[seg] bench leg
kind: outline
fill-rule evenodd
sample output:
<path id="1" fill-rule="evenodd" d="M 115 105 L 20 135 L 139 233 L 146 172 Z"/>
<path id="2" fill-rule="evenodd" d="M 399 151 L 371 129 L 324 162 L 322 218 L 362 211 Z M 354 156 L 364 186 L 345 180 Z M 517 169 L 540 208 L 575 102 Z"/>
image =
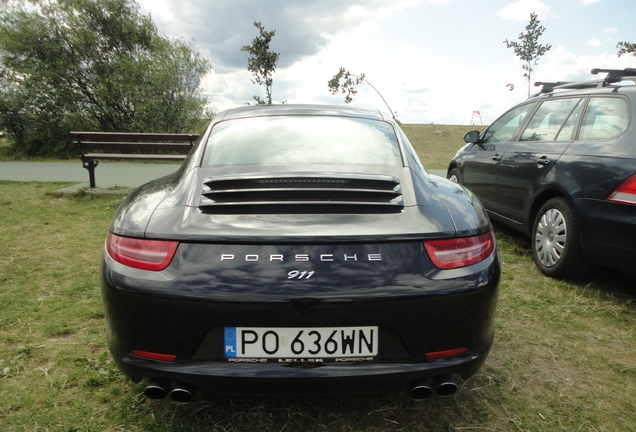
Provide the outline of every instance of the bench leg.
<path id="1" fill-rule="evenodd" d="M 84 160 L 83 163 L 83 167 L 87 169 L 89 173 L 89 179 L 91 189 L 96 187 L 95 176 L 95 168 L 98 164 L 98 161 L 94 160 Z"/>

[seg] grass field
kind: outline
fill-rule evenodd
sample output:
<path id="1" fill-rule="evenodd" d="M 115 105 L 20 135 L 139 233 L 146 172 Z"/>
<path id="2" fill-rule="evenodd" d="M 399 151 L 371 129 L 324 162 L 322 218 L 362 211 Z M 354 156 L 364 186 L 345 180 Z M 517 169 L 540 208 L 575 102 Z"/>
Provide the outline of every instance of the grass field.
<path id="1" fill-rule="evenodd" d="M 451 398 L 434 397 L 417 403 L 403 394 L 325 399 L 274 399 L 204 400 L 200 398 L 185 406 L 169 402 L 152 403 L 143 397 L 143 386 L 127 382 L 112 364 L 105 344 L 104 323 L 97 276 L 101 246 L 111 218 L 122 197 L 113 196 L 61 196 L 55 192 L 69 184 L 0 182 L 0 431 L 438 431 L 636 431 L 636 279 L 598 270 L 587 280 L 576 282 L 557 281 L 542 276 L 534 267 L 526 240 L 498 227 L 497 234 L 503 266 L 496 326 L 496 341 L 486 365 Z M 429 167 L 441 170 L 461 144 L 461 135 L 470 128 L 429 125 L 405 125 L 405 130 Z"/>
<path id="2" fill-rule="evenodd" d="M 441 125 L 429 124 L 423 125 L 419 124 L 415 125 L 407 124 L 401 126 L 413 146 L 418 153 L 425 167 L 432 169 L 446 169 L 450 160 L 455 154 L 465 143 L 463 140 L 463 135 L 470 130 L 483 130 L 486 126 L 471 126 Z"/>

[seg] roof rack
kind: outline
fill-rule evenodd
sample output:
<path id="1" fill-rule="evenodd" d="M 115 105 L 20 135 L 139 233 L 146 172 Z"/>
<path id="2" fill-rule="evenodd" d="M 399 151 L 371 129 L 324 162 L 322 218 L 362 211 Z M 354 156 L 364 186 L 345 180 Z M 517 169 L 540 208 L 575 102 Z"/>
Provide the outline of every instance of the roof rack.
<path id="1" fill-rule="evenodd" d="M 563 86 L 561 85 L 571 84 L 571 82 L 567 81 L 559 81 L 557 82 L 536 82 L 535 81 L 534 86 L 538 87 L 540 86 L 542 87 L 540 91 L 540 93 L 551 93 L 554 89 L 556 87 Z"/>
<path id="2" fill-rule="evenodd" d="M 591 70 L 591 74 L 596 75 L 600 73 L 606 73 L 608 74 L 604 80 L 604 83 L 609 84 L 613 83 L 620 82 L 622 78 L 629 76 L 630 77 L 636 77 L 636 68 L 614 69 L 607 69 L 595 68 Z"/>
<path id="3" fill-rule="evenodd" d="M 577 83 L 573 82 L 560 81 L 558 82 L 535 82 L 535 86 L 542 86 L 541 90 L 537 93 L 531 96 L 532 98 L 541 94 L 552 93 L 556 89 L 583 89 L 601 87 L 603 86 L 603 81 L 597 81 L 581 82 Z"/>
<path id="4" fill-rule="evenodd" d="M 606 86 L 610 84 L 619 82 L 623 80 L 623 78 L 629 78 L 636 82 L 636 68 L 614 69 L 609 69 L 595 68 L 591 70 L 591 74 L 596 75 L 600 73 L 607 73 L 607 76 L 603 79 L 577 83 L 565 81 L 551 82 L 535 82 L 534 85 L 542 88 L 539 92 L 530 97 L 535 97 L 541 94 L 551 93 L 556 89 L 582 89 L 602 87 Z"/>

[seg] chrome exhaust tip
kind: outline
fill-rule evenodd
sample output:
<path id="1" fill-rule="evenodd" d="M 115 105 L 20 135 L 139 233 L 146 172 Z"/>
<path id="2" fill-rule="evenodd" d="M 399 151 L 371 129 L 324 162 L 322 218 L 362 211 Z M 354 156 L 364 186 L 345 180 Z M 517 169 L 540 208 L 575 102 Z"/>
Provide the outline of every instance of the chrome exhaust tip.
<path id="1" fill-rule="evenodd" d="M 433 390 L 431 386 L 431 379 L 420 379 L 413 382 L 409 384 L 407 388 L 409 393 L 409 396 L 415 400 L 421 400 L 425 399 L 429 397 L 433 394 Z"/>
<path id="2" fill-rule="evenodd" d="M 456 393 L 458 388 L 456 383 L 452 379 L 449 374 L 435 377 L 434 384 L 435 391 L 438 395 L 443 396 L 450 396 Z"/>
<path id="3" fill-rule="evenodd" d="M 149 399 L 154 400 L 162 400 L 166 398 L 168 394 L 167 386 L 167 382 L 165 380 L 157 379 L 152 379 L 149 384 L 145 387 L 144 391 L 144 395 Z"/>
<path id="4" fill-rule="evenodd" d="M 169 395 L 172 400 L 176 402 L 182 403 L 186 403 L 191 402 L 196 392 L 196 388 L 195 387 L 183 382 L 171 382 L 171 389 Z"/>

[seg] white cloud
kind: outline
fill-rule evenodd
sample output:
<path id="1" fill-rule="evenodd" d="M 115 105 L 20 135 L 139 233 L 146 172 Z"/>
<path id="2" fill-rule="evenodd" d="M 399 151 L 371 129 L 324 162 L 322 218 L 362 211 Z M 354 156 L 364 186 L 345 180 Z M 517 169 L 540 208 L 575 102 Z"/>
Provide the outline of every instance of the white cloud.
<path id="1" fill-rule="evenodd" d="M 596 68 L 609 68 L 620 69 L 633 67 L 633 61 L 629 58 L 623 56 L 619 58 L 615 53 L 608 53 L 604 52 L 596 55 L 576 55 L 562 46 L 558 46 L 546 55 L 546 60 L 541 66 L 541 81 L 582 81 L 595 79 L 595 76 L 590 74 L 591 69 Z M 536 73 L 535 77 L 539 77 Z"/>
<path id="2" fill-rule="evenodd" d="M 515 35 L 520 30 L 518 20 L 527 23 L 531 12 L 537 13 L 541 20 L 557 18 L 564 6 L 551 10 L 544 2 L 554 5 L 555 0 L 508 0 L 499 11 L 487 2 L 466 2 L 442 0 L 278 0 L 269 2 L 247 0 L 137 0 L 150 9 L 162 33 L 196 39 L 196 49 L 210 60 L 214 69 L 204 84 L 212 106 L 219 111 L 252 103 L 254 94 L 264 97 L 263 88 L 251 82 L 251 74 L 246 70 L 247 54 L 240 52 L 241 45 L 248 45 L 257 34 L 252 21 L 260 21 L 267 30 L 277 29 L 271 50 L 282 54 L 274 79 L 273 100 L 291 103 L 320 103 L 344 105 L 344 95 L 331 95 L 326 82 L 342 67 L 354 73 L 365 73 L 403 123 L 431 123 L 468 124 L 474 111 L 480 111 L 484 125 L 490 123 L 512 106 L 526 99 L 529 86 L 519 60 L 501 43 L 506 36 Z M 532 74 L 532 81 L 591 80 L 591 68 L 621 68 L 633 66 L 633 56 L 616 57 L 615 43 L 607 38 L 630 39 L 618 30 L 628 31 L 636 9 L 636 2 L 630 1 L 622 6 L 621 14 L 600 14 L 597 7 L 582 7 L 582 0 L 571 2 L 567 13 L 547 27 L 553 49 L 541 59 Z M 389 111 L 380 97 L 370 86 L 360 85 L 352 105 Z"/>
<path id="3" fill-rule="evenodd" d="M 601 0 L 581 0 L 581 4 L 584 6 L 585 6 L 596 3 L 603 1 Z"/>
<path id="4" fill-rule="evenodd" d="M 545 19 L 550 11 L 550 8 L 539 0 L 520 0 L 514 3 L 507 4 L 502 10 L 497 13 L 502 19 L 521 21 L 528 21 L 531 13 L 535 13 L 540 19 Z"/>
<path id="5" fill-rule="evenodd" d="M 305 0 L 301 2 L 294 0 L 279 0 L 274 2 L 247 0 L 147 0 L 137 0 L 144 10 L 150 10 L 153 18 L 161 30 L 168 34 L 179 34 L 187 38 L 195 38 L 200 52 L 212 59 L 215 68 L 219 71 L 241 67 L 247 62 L 247 54 L 240 52 L 240 46 L 248 45 L 259 32 L 253 25 L 254 20 L 260 22 L 266 30 L 276 30 L 276 35 L 272 42 L 272 50 L 286 53 L 279 61 L 279 67 L 287 67 L 307 56 L 315 55 L 327 45 L 331 36 L 356 29 L 373 28 L 378 20 L 389 19 L 397 12 L 424 4 L 444 5 L 450 0 L 397 0 L 388 2 L 384 0 Z"/>

